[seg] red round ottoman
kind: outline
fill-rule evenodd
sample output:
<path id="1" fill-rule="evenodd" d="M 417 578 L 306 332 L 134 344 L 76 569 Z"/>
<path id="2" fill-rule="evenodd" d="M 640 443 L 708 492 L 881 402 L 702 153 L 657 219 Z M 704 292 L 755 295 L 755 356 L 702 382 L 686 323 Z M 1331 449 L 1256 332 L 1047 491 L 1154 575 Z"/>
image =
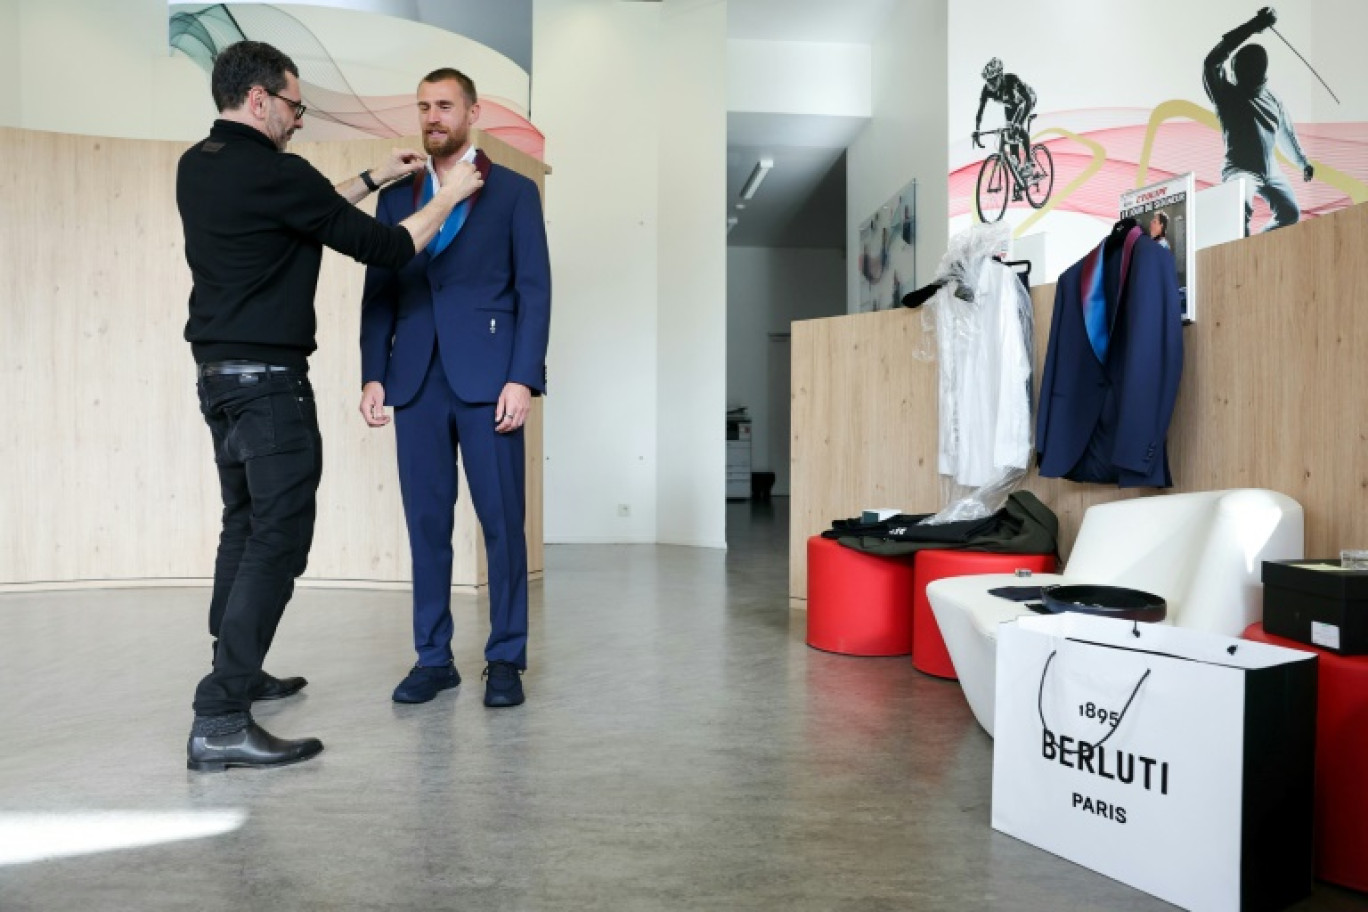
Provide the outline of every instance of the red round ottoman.
<path id="1" fill-rule="evenodd" d="M 1055 555 L 1010 554 L 960 550 L 922 550 L 916 555 L 912 617 L 913 629 L 912 665 L 926 674 L 957 680 L 957 675 L 926 594 L 926 585 L 940 578 L 966 575 L 1011 573 L 1018 569 L 1054 573 L 1057 565 Z M 1029 578 L 1023 578 L 1020 585 L 1031 585 Z"/>
<path id="2" fill-rule="evenodd" d="M 846 655 L 869 656 L 907 655 L 912 649 L 912 623 L 913 563 L 911 558 L 890 558 L 846 548 L 834 540 L 813 536 L 807 542 L 808 591 L 807 644 L 817 649 Z"/>
<path id="3" fill-rule="evenodd" d="M 1315 874 L 1320 879 L 1357 890 L 1368 891 L 1368 655 L 1346 656 L 1264 632 L 1263 624 L 1253 624 L 1244 631 L 1244 639 L 1315 653 L 1319 656 L 1315 759 Z"/>

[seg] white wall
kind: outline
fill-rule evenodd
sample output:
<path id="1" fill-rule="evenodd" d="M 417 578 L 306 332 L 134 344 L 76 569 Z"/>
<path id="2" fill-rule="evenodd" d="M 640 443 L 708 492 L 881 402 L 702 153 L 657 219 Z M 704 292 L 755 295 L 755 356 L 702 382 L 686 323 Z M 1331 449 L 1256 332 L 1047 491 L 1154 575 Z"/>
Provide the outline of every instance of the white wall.
<path id="1" fill-rule="evenodd" d="M 0 85 L 4 90 L 0 92 L 0 125 L 14 125 L 18 121 L 20 109 L 21 75 L 20 56 L 20 19 L 18 3 L 14 0 L 0 0 Z"/>
<path id="2" fill-rule="evenodd" d="M 439 67 L 455 66 L 474 78 L 480 96 L 502 99 L 524 114 L 528 105 L 530 77 L 524 69 L 508 57 L 474 39 L 433 25 L 356 10 L 272 3 L 314 34 L 331 59 L 338 62 L 351 88 L 363 96 L 410 95 L 423 75 Z M 242 21 L 244 30 L 250 33 L 258 22 L 275 22 L 275 18 L 260 16 Z M 307 59 L 301 55 L 296 62 L 303 66 Z"/>
<path id="3" fill-rule="evenodd" d="M 917 275 L 922 283 L 930 280 L 948 242 L 947 211 L 948 154 L 943 141 L 948 114 L 946 91 L 948 23 L 947 0 L 901 0 L 873 47 L 873 115 L 870 123 L 851 146 L 847 158 L 847 250 L 850 264 L 858 255 L 858 226 L 914 178 L 918 179 Z M 847 309 L 857 312 L 859 287 L 854 266 L 847 266 Z"/>
<path id="4" fill-rule="evenodd" d="M 724 193 L 725 105 L 721 78 L 725 41 L 725 7 L 717 3 L 656 5 L 600 0 L 535 0 L 532 116 L 548 138 L 548 222 L 554 289 L 546 426 L 546 542 L 675 542 L 716 546 L 724 544 L 725 256 L 721 203 Z"/>
<path id="5" fill-rule="evenodd" d="M 127 138 L 195 140 L 203 137 L 216 115 L 206 74 L 194 61 L 169 49 L 167 0 L 0 0 L 0 65 L 7 98 L 0 101 L 0 124 L 31 129 Z M 351 86 L 363 96 L 409 93 L 424 72 L 456 62 L 473 76 L 482 93 L 506 99 L 519 109 L 527 104 L 528 76 L 510 60 L 467 39 L 435 27 L 363 12 L 286 6 L 286 10 L 315 32 L 341 66 Z M 336 138 L 350 131 L 308 119 L 299 140 Z"/>
<path id="6" fill-rule="evenodd" d="M 4 55 L 14 61 L 17 79 L 3 84 L 17 94 L 18 105 L 0 109 L 0 124 L 31 129 L 129 138 L 192 139 L 203 136 L 215 114 L 205 73 L 184 55 L 170 56 L 168 46 L 168 10 L 165 0 L 122 0 L 118 3 L 89 0 L 0 0 L 0 6 L 8 7 L 17 27 L 11 34 L 18 53 Z"/>
<path id="7" fill-rule="evenodd" d="M 665 40 L 662 44 L 660 175 L 658 390 L 659 445 L 657 538 L 658 542 L 725 548 L 726 249 L 724 220 L 726 125 L 726 0 L 671 0 L 662 10 Z"/>
<path id="8" fill-rule="evenodd" d="M 755 471 L 773 471 L 776 475 L 774 494 L 789 495 L 790 339 L 772 338 L 771 334 L 789 334 L 792 321 L 832 316 L 846 312 L 845 258 L 840 251 L 816 249 L 729 247 L 728 251 L 727 292 L 728 301 L 727 396 L 728 406 L 745 405 L 752 420 L 752 464 Z"/>
<path id="9" fill-rule="evenodd" d="M 727 42 L 727 110 L 838 116 L 869 116 L 871 108 L 871 48 L 866 45 L 747 40 L 734 39 Z"/>
<path id="10" fill-rule="evenodd" d="M 525 71 L 531 67 L 531 14 L 532 0 L 498 0 L 497 4 L 484 0 L 291 0 L 290 6 L 317 6 L 380 14 L 405 19 L 459 32 L 506 56 Z M 264 3 L 276 5 L 275 0 L 231 0 L 236 3 Z"/>
<path id="11" fill-rule="evenodd" d="M 582 0 L 537 0 L 534 7 L 533 117 L 547 138 L 546 155 L 554 170 L 547 180 L 547 216 L 553 278 L 553 306 L 545 432 L 545 539 L 549 542 L 654 542 L 656 529 L 658 151 L 660 125 L 658 55 L 662 38 L 659 10 L 650 4 L 587 3 Z M 628 505 L 630 516 L 618 516 L 618 504 Z"/>

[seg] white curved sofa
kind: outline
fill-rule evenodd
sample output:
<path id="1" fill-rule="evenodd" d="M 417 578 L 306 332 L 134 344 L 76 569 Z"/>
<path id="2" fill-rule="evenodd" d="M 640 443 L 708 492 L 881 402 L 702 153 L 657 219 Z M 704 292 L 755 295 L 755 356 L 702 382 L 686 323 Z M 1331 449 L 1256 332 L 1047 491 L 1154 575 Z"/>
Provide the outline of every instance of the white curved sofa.
<path id="1" fill-rule="evenodd" d="M 925 590 L 965 695 L 979 724 L 991 735 L 994 727 L 997 627 L 1031 611 L 1023 605 L 988 594 L 991 589 L 1004 586 L 1074 584 L 1107 584 L 1157 593 L 1167 601 L 1167 624 L 1236 636 L 1262 616 L 1261 561 L 1299 559 L 1304 556 L 1304 520 L 1301 505 L 1283 494 L 1264 489 L 1234 489 L 1136 498 L 1093 506 L 1087 511 L 1063 574 L 1037 574 L 1028 579 L 1002 574 L 954 577 L 933 581 Z"/>

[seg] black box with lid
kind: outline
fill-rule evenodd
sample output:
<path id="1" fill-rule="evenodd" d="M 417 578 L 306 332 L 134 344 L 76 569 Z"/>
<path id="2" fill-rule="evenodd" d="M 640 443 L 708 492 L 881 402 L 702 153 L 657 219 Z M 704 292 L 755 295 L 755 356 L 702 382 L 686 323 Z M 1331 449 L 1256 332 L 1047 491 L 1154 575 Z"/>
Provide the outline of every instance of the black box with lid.
<path id="1" fill-rule="evenodd" d="M 1344 655 L 1368 654 L 1368 570 L 1345 569 L 1337 559 L 1294 561 L 1264 561 L 1262 567 L 1262 579 L 1264 586 L 1264 630 L 1268 633 Z"/>

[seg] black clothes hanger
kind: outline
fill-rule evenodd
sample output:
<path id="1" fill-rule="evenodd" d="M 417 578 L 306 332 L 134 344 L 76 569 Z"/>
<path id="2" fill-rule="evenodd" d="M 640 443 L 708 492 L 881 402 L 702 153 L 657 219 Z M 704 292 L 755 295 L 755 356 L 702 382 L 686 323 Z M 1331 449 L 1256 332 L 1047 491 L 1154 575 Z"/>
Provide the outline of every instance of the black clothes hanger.
<path id="1" fill-rule="evenodd" d="M 1115 223 L 1112 230 L 1105 243 L 1105 252 L 1111 252 L 1118 245 L 1122 243 L 1131 229 L 1138 227 L 1138 221 L 1132 217 L 1119 220 Z"/>
<path id="2" fill-rule="evenodd" d="M 1009 266 L 1023 286 L 1029 291 L 1031 286 L 1030 285 L 1031 262 L 1027 260 L 1013 260 L 1009 261 L 1004 261 L 1004 265 Z"/>
<path id="3" fill-rule="evenodd" d="M 947 284 L 947 280 L 941 279 L 906 294 L 901 300 L 902 306 L 910 308 L 919 307 L 932 298 L 940 288 Z M 1029 288 L 1029 278 L 1032 264 L 1028 260 L 1008 261 L 998 260 L 1012 269 L 1021 281 Z M 973 301 L 973 296 L 971 291 L 962 287 L 956 288 L 956 295 L 964 300 Z"/>
<path id="4" fill-rule="evenodd" d="M 901 303 L 903 307 L 915 308 L 920 306 L 932 298 L 941 287 L 945 284 L 945 280 L 938 280 L 927 285 L 912 291 L 903 296 Z"/>

